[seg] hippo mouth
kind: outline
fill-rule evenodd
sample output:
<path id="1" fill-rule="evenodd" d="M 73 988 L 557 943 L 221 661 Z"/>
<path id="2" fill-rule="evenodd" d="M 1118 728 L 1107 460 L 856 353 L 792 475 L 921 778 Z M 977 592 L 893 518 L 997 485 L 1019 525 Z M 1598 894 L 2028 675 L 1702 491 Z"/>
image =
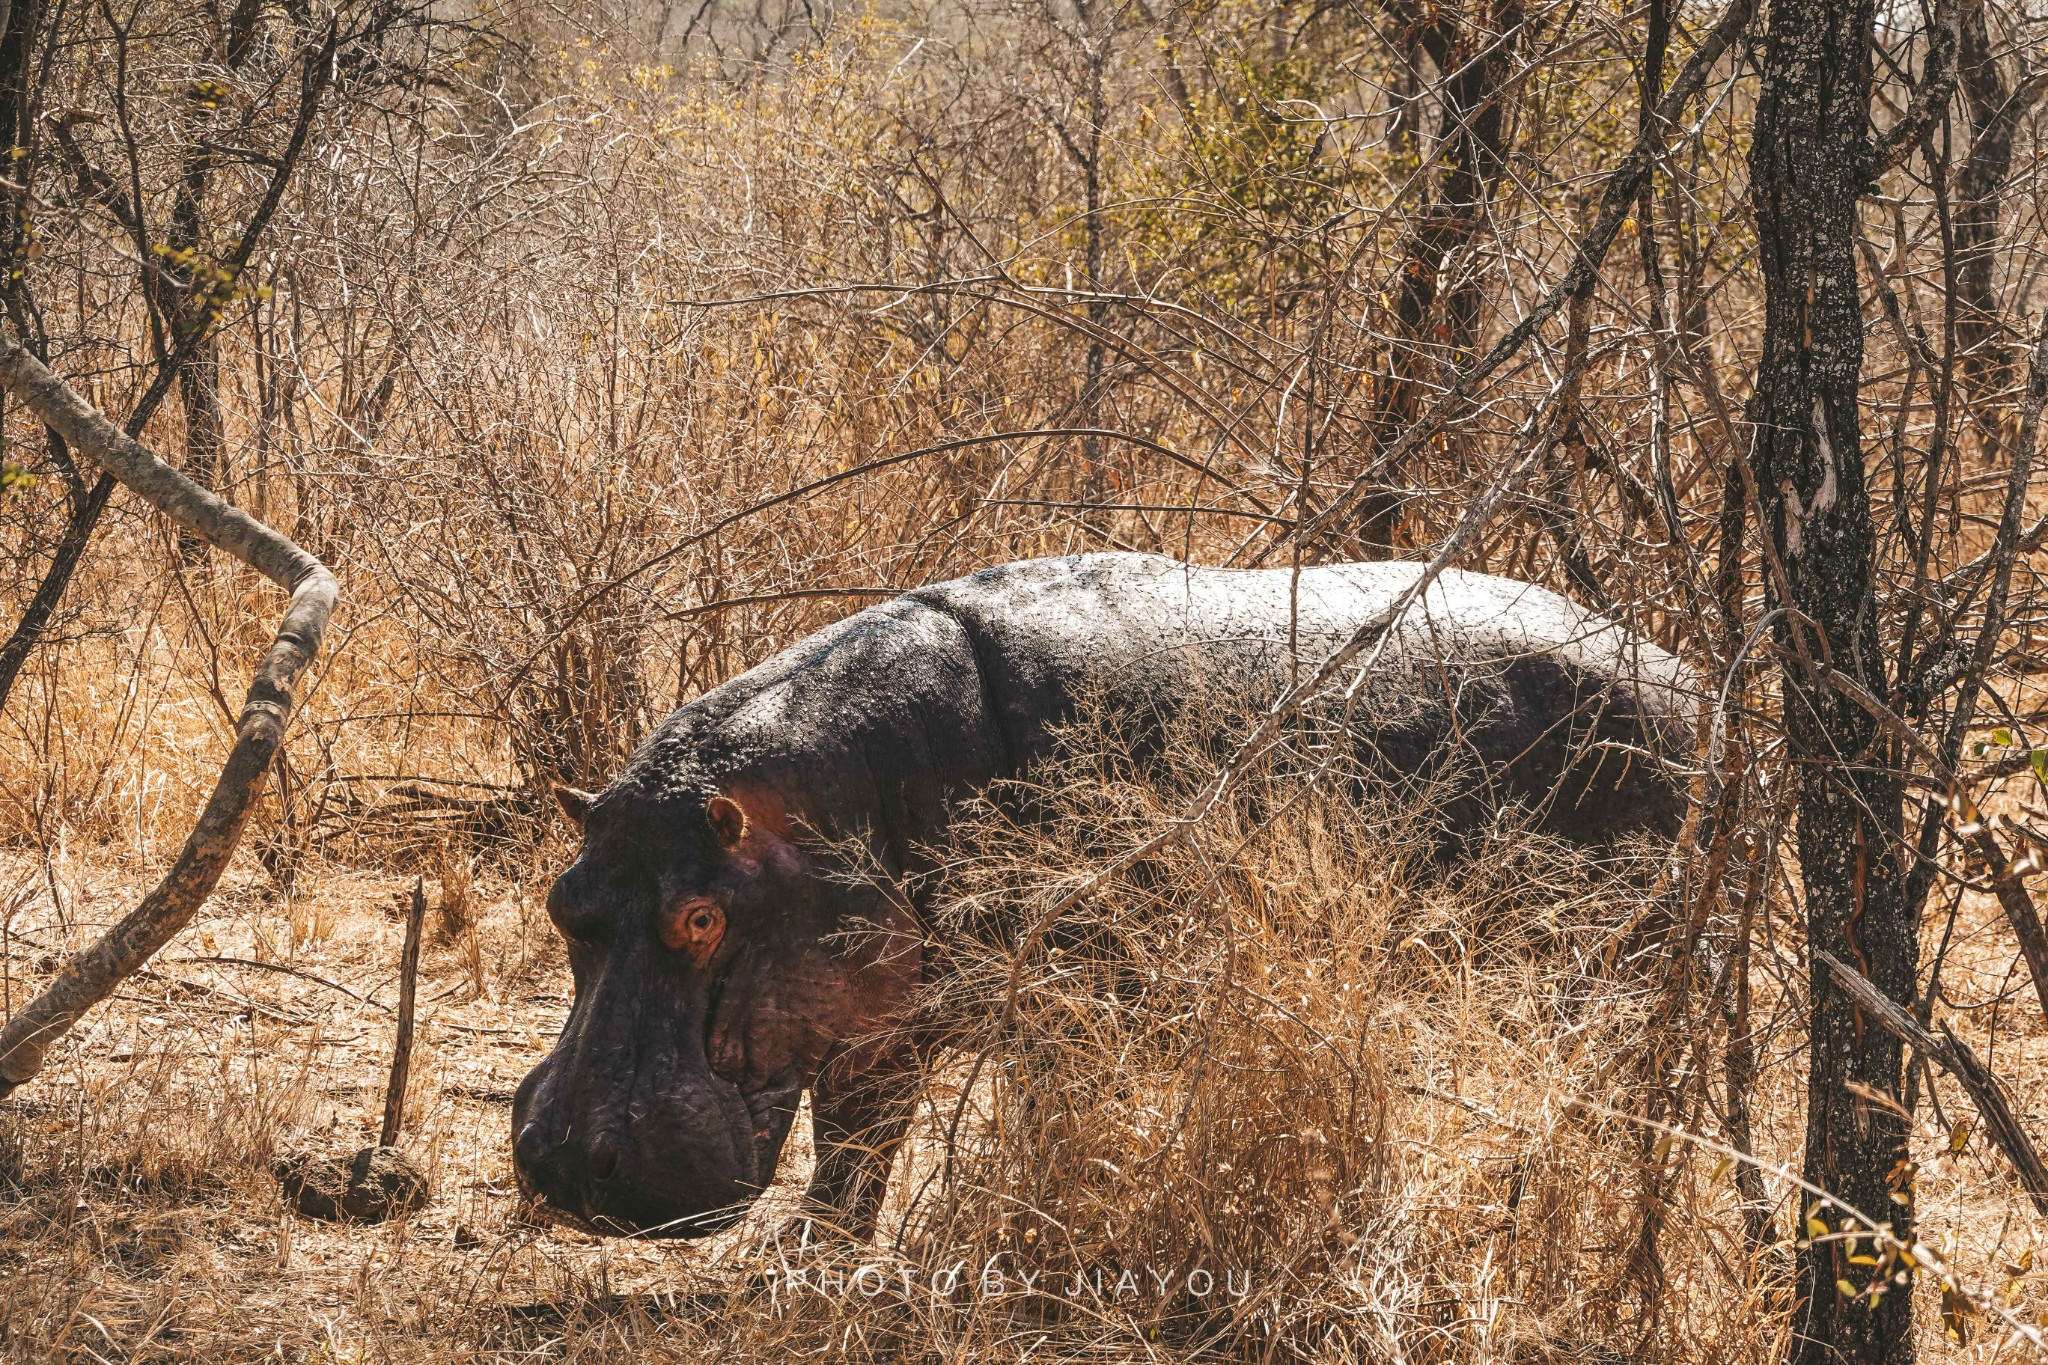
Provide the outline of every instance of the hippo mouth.
<path id="1" fill-rule="evenodd" d="M 558 1125 L 549 1119 L 562 1108 L 555 1094 L 553 1067 L 544 1062 L 523 1084 L 514 1106 L 514 1166 L 531 1217 L 593 1235 L 645 1239 L 694 1239 L 713 1235 L 741 1220 L 772 1179 L 802 1090 L 797 1080 L 744 1091 L 717 1076 L 700 1075 L 643 1105 L 629 1106 L 629 1117 L 608 1127 L 595 1140 L 580 1140 L 574 1117 Z"/>
<path id="2" fill-rule="evenodd" d="M 731 1226 L 742 1218 L 751 1206 L 752 1199 L 647 1226 L 632 1224 L 606 1214 L 587 1216 L 551 1202 L 546 1196 L 530 1189 L 522 1177 L 521 1187 L 526 1199 L 524 1214 L 531 1222 L 555 1225 L 591 1236 L 633 1240 L 690 1240 L 713 1235 Z"/>

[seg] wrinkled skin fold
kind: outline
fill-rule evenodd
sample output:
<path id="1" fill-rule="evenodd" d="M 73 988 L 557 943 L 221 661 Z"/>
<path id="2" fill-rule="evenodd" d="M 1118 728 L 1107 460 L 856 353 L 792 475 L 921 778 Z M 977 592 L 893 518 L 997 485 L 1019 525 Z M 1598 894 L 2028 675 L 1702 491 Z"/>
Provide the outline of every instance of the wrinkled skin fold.
<path id="1" fill-rule="evenodd" d="M 1117 712 L 1139 745 L 1196 697 L 1262 704 L 1388 606 L 1421 572 L 1414 564 L 1337 565 L 1292 572 L 1208 570 L 1153 556 L 1108 554 L 1014 563 L 911 593 L 838 622 L 671 714 L 600 794 L 564 793 L 564 808 L 584 829 L 580 856 L 552 887 L 548 910 L 568 943 L 576 1000 L 556 1046 L 519 1087 L 512 1121 L 520 1185 L 554 1216 L 601 1234 L 698 1237 L 731 1224 L 770 1181 L 802 1093 L 810 1091 L 819 1159 L 806 1202 L 813 1215 L 856 1238 L 868 1237 L 915 1094 L 922 1037 L 908 1011 L 927 967 L 920 908 L 901 890 L 961 799 L 1042 759 L 1083 695 Z M 1451 785 L 1443 818 L 1452 833 L 1505 800 L 1525 803 L 1551 831 L 1586 843 L 1677 827 L 1684 804 L 1668 758 L 1687 751 L 1692 711 L 1684 668 L 1667 653 L 1548 591 L 1509 580 L 1450 571 L 1421 597 L 1341 716 L 1362 760 L 1388 777 Z M 850 839 L 881 876 L 846 877 L 833 841 Z"/>

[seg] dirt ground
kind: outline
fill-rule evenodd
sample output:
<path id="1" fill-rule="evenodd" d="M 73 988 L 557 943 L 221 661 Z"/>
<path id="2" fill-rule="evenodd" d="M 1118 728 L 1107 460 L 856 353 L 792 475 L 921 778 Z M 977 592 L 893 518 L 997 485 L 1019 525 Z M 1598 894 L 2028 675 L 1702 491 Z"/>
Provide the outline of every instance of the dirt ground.
<path id="1" fill-rule="evenodd" d="M 414 1333 L 446 1333 L 452 1314 L 466 1314 L 478 1349 L 499 1335 L 480 1308 L 509 1307 L 501 1325 L 506 1349 L 543 1349 L 551 1338 L 549 1304 L 725 1286 L 733 1252 L 788 1215 L 787 1199 L 766 1199 L 747 1226 L 704 1244 L 617 1243 L 520 1221 L 508 1147 L 513 1089 L 550 1044 L 568 1008 L 569 973 L 538 900 L 546 884 L 487 879 L 464 896 L 430 884 L 416 1049 L 402 1146 L 430 1175 L 432 1202 L 406 1222 L 379 1227 L 321 1225 L 288 1213 L 269 1169 L 275 1155 L 302 1152 L 344 1156 L 376 1141 L 393 1036 L 396 969 L 411 878 L 337 873 L 314 878 L 287 902 L 252 868 L 232 878 L 190 928 L 82 1028 L 61 1062 L 6 1105 L 0 1151 L 19 1164 L 0 1185 L 0 1353 L 11 1359 L 353 1359 L 406 1353 Z M 11 993 L 48 968 L 53 946 L 125 908 L 136 882 L 119 867 L 73 866 L 63 890 L 74 934 L 30 913 L 11 926 Z M 810 1159 L 804 1124 L 784 1157 L 783 1184 L 800 1184 Z M 14 863 L 0 877 L 16 893 L 29 866 Z"/>

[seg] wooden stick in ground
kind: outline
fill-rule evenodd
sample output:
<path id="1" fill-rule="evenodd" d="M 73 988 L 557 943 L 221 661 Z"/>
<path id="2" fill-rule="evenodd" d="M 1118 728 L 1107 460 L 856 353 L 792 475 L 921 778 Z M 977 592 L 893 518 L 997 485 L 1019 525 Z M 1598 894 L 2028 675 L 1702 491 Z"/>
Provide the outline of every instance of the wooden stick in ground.
<path id="1" fill-rule="evenodd" d="M 396 1145 L 401 1129 L 413 1042 L 416 984 L 422 927 L 426 903 L 423 878 L 417 878 L 408 915 L 401 959 L 396 1035 L 379 1145 L 387 1147 Z"/>
<path id="2" fill-rule="evenodd" d="M 1904 1042 L 1909 1043 L 1955 1078 L 1969 1093 L 1993 1141 L 2013 1165 L 2037 1211 L 2048 1217 L 2048 1168 L 2006 1100 L 2002 1086 L 1967 1045 L 1943 1024 L 1943 1037 L 1936 1037 L 1856 970 L 1826 950 L 1815 950 L 1815 957 L 1825 965 L 1856 1004 Z"/>
<path id="3" fill-rule="evenodd" d="M 0 1027 L 0 1097 L 38 1074 L 49 1045 L 144 964 L 188 922 L 212 891 L 238 844 L 250 807 L 267 778 L 295 702 L 291 689 L 316 653 L 339 595 L 335 579 L 326 567 L 287 538 L 178 473 L 116 427 L 76 392 L 18 345 L 0 341 L 0 385 L 83 455 L 157 508 L 179 526 L 254 568 L 291 594 L 282 622 L 258 667 L 236 727 L 236 737 L 213 791 L 170 871 L 125 919 L 63 965 L 46 988 Z"/>

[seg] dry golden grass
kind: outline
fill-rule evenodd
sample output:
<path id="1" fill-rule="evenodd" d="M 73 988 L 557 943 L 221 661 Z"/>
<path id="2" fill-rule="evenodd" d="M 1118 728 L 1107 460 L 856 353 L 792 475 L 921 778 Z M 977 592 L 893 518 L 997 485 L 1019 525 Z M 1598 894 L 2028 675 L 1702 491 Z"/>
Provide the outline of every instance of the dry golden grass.
<path id="1" fill-rule="evenodd" d="M 938 1000 L 979 1020 L 935 1077 L 873 1249 L 800 1249 L 777 1242 L 809 1160 L 800 1125 L 776 1187 L 743 1226 L 703 1245 L 612 1243 L 522 1221 L 508 1165 L 508 1100 L 567 1009 L 567 968 L 538 902 L 565 848 L 543 842 L 522 865 L 444 856 L 429 870 L 430 932 L 406 1146 L 432 1174 L 434 1202 L 400 1226 L 335 1229 L 285 1213 L 269 1165 L 280 1151 L 351 1152 L 375 1139 L 408 875 L 312 863 L 291 899 L 251 859 L 167 954 L 84 1027 L 56 1065 L 0 1112 L 0 1353 L 9 1359 L 148 1360 L 904 1359 L 1765 1360 L 1782 1353 L 1790 1323 L 1771 1286 L 1775 1252 L 1749 1254 L 1729 1162 L 1638 1121 L 1649 1117 L 1713 1139 L 1722 1028 L 1691 1017 L 1708 959 L 1679 963 L 1639 932 L 1662 870 L 1646 849 L 1603 864 L 1506 825 L 1447 872 L 1416 841 L 1417 819 L 1270 771 L 1177 849 L 1118 878 L 1020 966 L 1016 1027 L 997 1027 L 1014 960 L 972 927 L 1016 918 L 1178 805 L 1178 783 L 1142 781 L 1105 737 L 1087 731 L 1075 757 L 1045 777 L 1062 818 L 1018 827 L 990 808 L 966 824 L 939 896 L 960 975 Z M 2041 1300 L 2023 1261 L 2042 1231 L 2001 1160 L 1975 1139 L 1956 1157 L 1929 1116 L 1917 1139 L 1922 1236 L 2029 1322 Z M 137 869 L 78 854 L 62 864 L 0 863 L 0 889 L 13 893 L 6 970 L 16 993 L 133 894 Z M 1994 907 L 1966 899 L 1948 964 L 1956 999 L 2010 1001 L 1954 1016 L 1981 1051 L 1998 1014 L 1995 1062 L 2029 1115 L 2048 1109 L 2047 1037 L 2014 983 Z M 1765 1022 L 1758 1155 L 1796 1166 L 1802 1082 L 1794 1028 Z M 1922 1285 L 1922 1346 L 1931 1359 L 2016 1359 L 1998 1322 L 1976 1322 L 1966 1350 L 1943 1336 L 1933 1287 Z M 1783 917 L 1758 932 L 1758 1018 L 1795 1017 L 1778 974 L 1798 958 Z M 1767 1179 L 1780 1236 L 1792 1228 L 1785 1181 Z M 1969 1108 L 1945 1081 L 1937 1092 L 1950 1121 Z"/>

